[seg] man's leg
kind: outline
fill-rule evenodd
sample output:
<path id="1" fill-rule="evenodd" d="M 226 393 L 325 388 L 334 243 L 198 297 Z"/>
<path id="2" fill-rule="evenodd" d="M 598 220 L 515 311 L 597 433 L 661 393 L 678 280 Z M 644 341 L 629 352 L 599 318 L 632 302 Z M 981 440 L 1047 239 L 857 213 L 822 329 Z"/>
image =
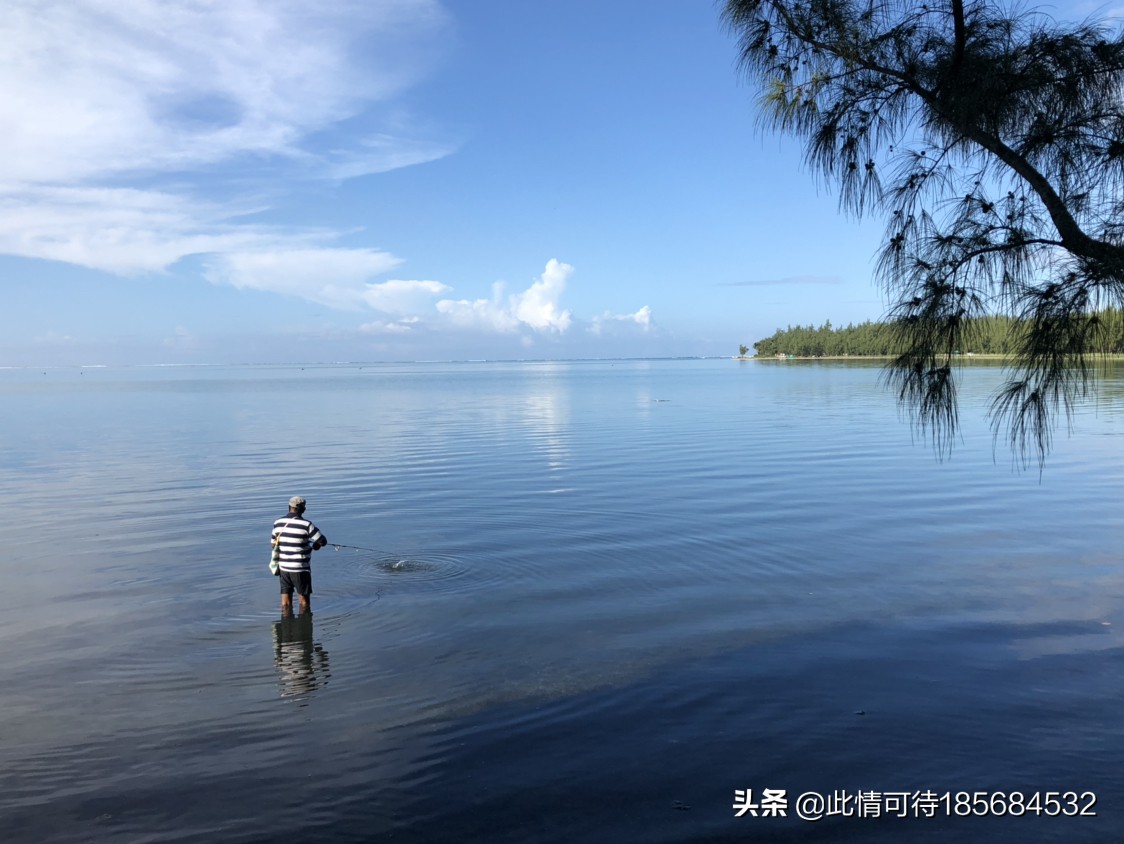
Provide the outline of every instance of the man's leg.
<path id="1" fill-rule="evenodd" d="M 312 577 L 311 572 L 302 572 L 300 575 L 298 593 L 300 611 L 302 614 L 311 611 L 310 600 L 312 592 Z"/>
<path id="2" fill-rule="evenodd" d="M 292 601 L 293 585 L 287 572 L 281 571 L 279 575 L 279 579 L 281 595 L 281 611 L 283 616 L 290 616 L 292 613 Z"/>

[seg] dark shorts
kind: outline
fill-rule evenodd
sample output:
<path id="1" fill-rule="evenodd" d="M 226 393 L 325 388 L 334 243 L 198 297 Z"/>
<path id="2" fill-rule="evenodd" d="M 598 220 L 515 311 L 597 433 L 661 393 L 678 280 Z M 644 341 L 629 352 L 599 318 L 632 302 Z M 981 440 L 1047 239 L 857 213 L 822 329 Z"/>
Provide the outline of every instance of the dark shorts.
<path id="1" fill-rule="evenodd" d="M 298 595 L 309 597 L 312 593 L 312 577 L 310 571 L 292 572 L 281 570 L 279 576 L 281 594 L 292 595 L 295 590 Z"/>

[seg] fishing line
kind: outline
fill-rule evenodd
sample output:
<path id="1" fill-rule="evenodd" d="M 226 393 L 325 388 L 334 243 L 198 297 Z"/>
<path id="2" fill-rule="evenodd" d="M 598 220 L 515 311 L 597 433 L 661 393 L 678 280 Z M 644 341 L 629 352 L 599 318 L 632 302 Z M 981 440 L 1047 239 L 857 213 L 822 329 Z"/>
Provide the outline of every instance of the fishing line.
<path id="1" fill-rule="evenodd" d="M 348 545 L 339 543 L 330 543 L 334 549 L 338 551 L 343 548 L 373 553 L 385 557 L 394 557 L 399 556 L 383 550 L 366 547 Z"/>
<path id="2" fill-rule="evenodd" d="M 337 552 L 344 548 L 356 551 L 362 551 L 385 557 L 395 557 L 397 556 L 381 550 L 359 546 L 355 546 L 339 543 L 329 543 Z M 377 601 L 382 598 L 384 586 L 380 585 L 375 589 L 374 600 Z"/>
<path id="3" fill-rule="evenodd" d="M 383 550 L 364 546 L 357 546 L 340 543 L 327 543 L 337 550 L 346 549 L 371 555 L 378 563 L 380 567 L 387 571 L 418 573 L 428 573 L 430 579 L 458 574 L 463 570 L 463 566 L 456 562 L 450 563 L 449 559 L 439 560 L 422 560 Z"/>
<path id="4" fill-rule="evenodd" d="M 395 560 L 398 561 L 389 567 L 396 568 L 404 562 L 400 555 L 378 549 L 373 548 L 336 543 L 329 543 L 337 551 L 343 548 L 370 553 L 382 558 Z"/>

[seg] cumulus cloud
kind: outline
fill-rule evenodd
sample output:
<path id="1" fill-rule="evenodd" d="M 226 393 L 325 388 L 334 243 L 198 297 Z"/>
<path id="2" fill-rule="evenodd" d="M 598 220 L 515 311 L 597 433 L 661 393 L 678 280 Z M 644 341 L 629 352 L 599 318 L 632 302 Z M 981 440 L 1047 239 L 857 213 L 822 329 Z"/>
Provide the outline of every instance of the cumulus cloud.
<path id="1" fill-rule="evenodd" d="M 452 324 L 462 328 L 479 329 L 505 333 L 515 332 L 518 328 L 519 323 L 504 300 L 504 286 L 502 282 L 497 282 L 492 285 L 492 294 L 490 299 L 460 300 L 443 299 L 436 303 L 436 310 Z"/>
<path id="2" fill-rule="evenodd" d="M 551 259 L 547 264 L 541 277 L 534 282 L 529 289 L 512 297 L 512 308 L 515 318 L 537 330 L 563 333 L 571 326 L 571 311 L 560 309 L 559 301 L 565 289 L 566 282 L 573 271 L 573 266 Z"/>
<path id="3" fill-rule="evenodd" d="M 505 297 L 503 284 L 499 282 L 492 285 L 492 298 L 471 300 L 440 300 L 436 305 L 437 311 L 458 327 L 481 329 L 504 333 L 514 332 L 525 326 L 539 332 L 564 334 L 572 324 L 571 311 L 561 309 L 560 300 L 573 267 L 552 258 L 547 264 L 542 275 L 534 281 L 527 290 Z"/>
<path id="4" fill-rule="evenodd" d="M 432 297 L 450 292 L 453 288 L 436 281 L 408 280 L 393 279 L 377 284 L 368 284 L 362 294 L 362 299 L 365 304 L 376 310 L 392 314 L 405 314 L 416 313 L 428 307 Z"/>
<path id="5" fill-rule="evenodd" d="M 592 319 L 589 330 L 594 334 L 601 334 L 608 324 L 619 323 L 638 325 L 644 333 L 648 332 L 652 325 L 651 307 L 645 305 L 633 313 L 617 315 L 607 312 Z"/>

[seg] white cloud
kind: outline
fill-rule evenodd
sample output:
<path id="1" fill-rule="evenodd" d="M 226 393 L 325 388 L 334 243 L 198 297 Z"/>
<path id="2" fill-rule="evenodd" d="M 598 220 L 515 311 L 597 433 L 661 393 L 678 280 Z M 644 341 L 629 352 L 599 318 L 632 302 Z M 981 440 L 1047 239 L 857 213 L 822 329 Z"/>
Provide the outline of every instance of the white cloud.
<path id="1" fill-rule="evenodd" d="M 363 140 L 354 150 L 336 150 L 326 155 L 327 175 L 335 179 L 342 180 L 364 175 L 380 173 L 437 160 L 454 152 L 454 148 L 451 144 L 420 139 L 414 140 L 381 134 Z"/>
<path id="2" fill-rule="evenodd" d="M 402 262 L 391 254 L 370 249 L 307 248 L 298 249 L 227 253 L 208 257 L 205 273 L 208 279 L 215 283 L 225 283 L 241 289 L 263 290 L 302 298 L 334 308 L 358 308 L 378 285 L 369 283 L 368 278 L 387 272 Z"/>
<path id="3" fill-rule="evenodd" d="M 299 295 L 333 306 L 359 306 L 368 278 L 398 265 L 398 259 L 381 251 L 331 248 L 337 233 L 308 227 L 271 227 L 247 221 L 246 215 L 269 208 L 292 185 L 310 180 L 338 180 L 434 160 L 452 152 L 452 144 L 432 138 L 396 101 L 434 65 L 449 22 L 438 0 L 339 0 L 316 6 L 295 0 L 134 0 L 8 0 L 0 22 L 0 182 L 0 253 L 65 262 L 124 275 L 162 271 L 188 255 L 208 255 L 209 277 L 241 286 Z M 215 188 L 247 190 L 253 198 L 234 202 L 202 201 L 197 197 Z M 235 170 L 238 179 L 206 180 L 218 166 Z"/>
<path id="4" fill-rule="evenodd" d="M 464 328 L 479 329 L 501 333 L 509 333 L 518 330 L 519 323 L 503 300 L 504 286 L 502 282 L 497 282 L 492 285 L 492 297 L 488 299 L 464 300 L 441 300 L 436 303 L 436 310 L 450 321 L 453 325 Z"/>
<path id="5" fill-rule="evenodd" d="M 560 310 L 559 301 L 565 289 L 566 282 L 573 271 L 573 266 L 551 259 L 547 264 L 541 277 L 532 284 L 530 288 L 522 293 L 512 297 L 512 309 L 516 319 L 540 331 L 549 331 L 564 333 L 571 325 L 571 313 L 567 310 Z"/>
<path id="6" fill-rule="evenodd" d="M 503 335 L 498 345 L 564 335 L 572 329 L 573 315 L 562 304 L 573 267 L 553 259 L 527 287 L 509 295 L 498 282 L 488 298 L 453 298 L 453 288 L 437 280 L 385 278 L 404 263 L 388 249 L 356 247 L 353 230 L 272 223 L 306 200 L 323 201 L 323 184 L 435 160 L 451 153 L 456 144 L 405 107 L 402 96 L 436 67 L 452 29 L 440 0 L 338 0 L 318 5 L 296 0 L 8 0 L 0 22 L 0 254 L 59 261 L 128 277 L 199 266 L 212 283 L 294 297 L 333 308 L 366 312 L 362 331 L 371 335 L 423 335 L 430 329 Z M 166 339 L 169 349 L 202 341 L 179 327 Z M 605 319 L 630 320 L 646 328 L 651 312 Z"/>
<path id="7" fill-rule="evenodd" d="M 514 332 L 525 326 L 538 332 L 565 333 L 571 325 L 571 312 L 560 308 L 560 299 L 574 267 L 551 258 L 542 275 L 525 291 L 504 298 L 504 286 L 499 281 L 493 285 L 491 299 L 461 300 L 439 300 L 436 305 L 437 310 L 457 326 L 506 333 Z"/>
<path id="8" fill-rule="evenodd" d="M 225 209 L 213 204 L 194 201 L 172 193 L 121 188 L 69 187 L 16 188 L 0 186 L 0 252 L 41 259 L 58 260 L 123 275 L 161 271 L 186 255 L 258 248 L 311 235 L 285 234 L 261 226 L 239 225 L 232 219 L 244 210 Z"/>
<path id="9" fill-rule="evenodd" d="M 608 323 L 633 323 L 640 326 L 641 330 L 646 333 L 651 329 L 652 323 L 651 307 L 645 305 L 633 313 L 618 315 L 606 312 L 599 316 L 593 318 L 590 325 L 589 331 L 596 335 L 601 334 Z"/>
<path id="10" fill-rule="evenodd" d="M 413 329 L 413 325 L 418 321 L 415 319 L 407 319 L 393 322 L 375 321 L 363 324 L 359 328 L 360 332 L 370 334 L 378 334 L 401 335 L 410 333 Z"/>
<path id="11" fill-rule="evenodd" d="M 98 180 L 112 174 L 189 169 L 247 154 L 316 158 L 304 142 L 313 133 L 360 113 L 372 103 L 387 102 L 421 77 L 430 61 L 428 45 L 447 23 L 436 0 L 344 0 L 313 6 L 297 0 L 71 0 L 65 4 L 34 0 L 9 0 L 0 21 L 0 126 L 0 180 L 51 183 Z M 385 133 L 374 133 L 365 151 L 376 171 L 397 157 L 418 160 L 410 142 Z M 443 155 L 444 146 L 425 145 L 429 155 Z"/>
<path id="12" fill-rule="evenodd" d="M 436 281 L 402 280 L 393 279 L 377 284 L 368 284 L 362 295 L 363 302 L 375 310 L 393 314 L 405 314 L 416 313 L 428 307 L 433 296 L 451 292 L 453 288 Z"/>

